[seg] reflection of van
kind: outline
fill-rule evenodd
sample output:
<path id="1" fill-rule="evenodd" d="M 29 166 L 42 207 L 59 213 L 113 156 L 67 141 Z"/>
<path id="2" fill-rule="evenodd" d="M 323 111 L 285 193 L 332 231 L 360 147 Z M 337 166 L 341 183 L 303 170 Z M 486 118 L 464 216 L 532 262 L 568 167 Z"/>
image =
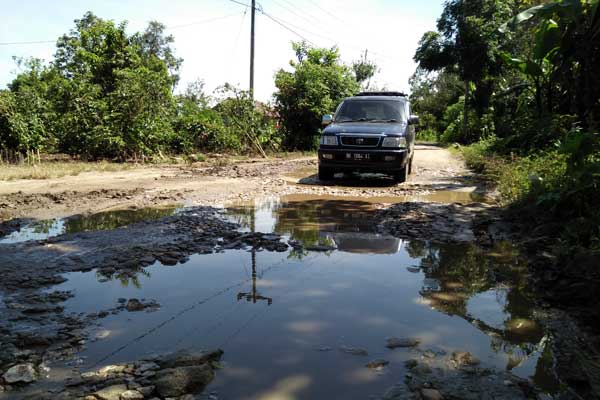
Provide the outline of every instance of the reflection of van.
<path id="1" fill-rule="evenodd" d="M 321 231 L 319 236 L 333 242 L 337 250 L 351 253 L 368 254 L 395 254 L 400 250 L 401 244 L 401 240 L 387 235 L 382 235 L 374 233 L 344 232 L 329 232 Z"/>

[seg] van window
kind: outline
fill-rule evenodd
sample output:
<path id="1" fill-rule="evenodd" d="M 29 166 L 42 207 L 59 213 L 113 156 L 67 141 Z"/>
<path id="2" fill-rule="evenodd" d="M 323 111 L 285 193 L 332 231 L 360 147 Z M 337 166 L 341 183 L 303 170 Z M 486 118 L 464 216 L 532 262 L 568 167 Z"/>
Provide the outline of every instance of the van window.
<path id="1" fill-rule="evenodd" d="M 348 100 L 343 102 L 336 115 L 335 122 L 367 121 L 371 121 L 375 122 L 380 121 L 395 121 L 399 122 L 407 120 L 405 102 L 390 100 Z"/>

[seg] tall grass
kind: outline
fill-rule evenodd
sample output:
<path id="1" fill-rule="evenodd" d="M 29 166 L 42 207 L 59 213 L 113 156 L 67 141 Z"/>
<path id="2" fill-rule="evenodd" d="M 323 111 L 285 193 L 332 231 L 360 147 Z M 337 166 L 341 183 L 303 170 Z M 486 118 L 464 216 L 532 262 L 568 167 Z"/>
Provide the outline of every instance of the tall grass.
<path id="1" fill-rule="evenodd" d="M 135 164 L 125 163 L 97 162 L 72 162 L 55 161 L 51 162 L 45 162 L 37 163 L 32 165 L 28 164 L 0 164 L 0 181 L 8 181 L 20 179 L 42 179 L 57 178 L 65 176 L 75 176 L 85 172 L 94 172 L 117 171 L 129 169 L 135 166 Z"/>
<path id="2" fill-rule="evenodd" d="M 556 150 L 548 150 L 523 157 L 512 155 L 500 155 L 494 151 L 495 139 L 491 138 L 460 148 L 468 167 L 481 174 L 488 180 L 496 184 L 503 204 L 509 204 L 529 202 L 543 199 L 545 194 L 560 190 L 564 184 L 567 167 L 567 157 Z"/>

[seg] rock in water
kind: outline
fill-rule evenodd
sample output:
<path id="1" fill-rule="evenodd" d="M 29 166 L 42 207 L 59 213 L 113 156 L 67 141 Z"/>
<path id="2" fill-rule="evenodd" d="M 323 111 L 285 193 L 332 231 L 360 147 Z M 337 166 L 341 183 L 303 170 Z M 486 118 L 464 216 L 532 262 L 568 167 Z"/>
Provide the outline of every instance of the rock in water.
<path id="1" fill-rule="evenodd" d="M 366 364 L 366 367 L 372 369 L 381 369 L 390 363 L 389 362 L 389 361 L 381 359 L 376 359 Z"/>
<path id="2" fill-rule="evenodd" d="M 162 369 L 189 366 L 198 366 L 210 362 L 219 361 L 223 354 L 222 350 L 218 349 L 207 352 L 190 352 L 183 350 L 165 355 L 155 359 L 155 361 Z"/>
<path id="3" fill-rule="evenodd" d="M 98 391 L 93 394 L 97 397 L 102 400 L 120 400 L 121 395 L 128 390 L 127 386 L 123 384 L 118 384 L 120 385 L 115 385 L 109 386 Z"/>
<path id="4" fill-rule="evenodd" d="M 340 346 L 339 348 L 342 352 L 353 355 L 367 356 L 368 355 L 368 351 L 364 349 L 346 346 Z"/>
<path id="5" fill-rule="evenodd" d="M 4 373 L 3 378 L 5 382 L 10 384 L 17 383 L 31 383 L 37 379 L 37 375 L 34 366 L 29 363 L 24 364 L 19 364 L 14 366 L 9 369 Z"/>
<path id="6" fill-rule="evenodd" d="M 128 390 L 124 392 L 120 395 L 120 400 L 142 400 L 144 399 L 144 395 L 138 391 L 136 390 Z"/>
<path id="7" fill-rule="evenodd" d="M 442 395 L 438 390 L 430 388 L 423 388 L 419 391 L 421 392 L 421 397 L 425 400 L 443 400 L 443 396 Z"/>
<path id="8" fill-rule="evenodd" d="M 143 303 L 141 303 L 138 299 L 132 298 L 131 300 L 130 298 L 126 305 L 126 309 L 131 312 L 144 310 L 145 307 Z"/>
<path id="9" fill-rule="evenodd" d="M 409 338 L 399 338 L 391 337 L 393 338 L 388 338 L 387 341 L 386 347 L 387 347 L 391 349 L 402 347 L 400 348 L 414 347 L 418 346 L 420 342 L 420 340 L 419 339 Z"/>
<path id="10" fill-rule="evenodd" d="M 202 391 L 207 384 L 213 380 L 214 374 L 208 363 L 200 366 L 190 366 L 165 369 L 157 372 L 153 382 L 159 395 L 163 397 L 172 397 L 181 396 L 188 393 L 198 393 Z"/>
<path id="11" fill-rule="evenodd" d="M 474 366 L 472 365 L 477 365 L 480 363 L 479 359 L 478 359 L 470 353 L 465 351 L 455 351 L 452 355 L 452 360 L 456 362 L 456 364 L 460 366 L 465 365 Z"/>

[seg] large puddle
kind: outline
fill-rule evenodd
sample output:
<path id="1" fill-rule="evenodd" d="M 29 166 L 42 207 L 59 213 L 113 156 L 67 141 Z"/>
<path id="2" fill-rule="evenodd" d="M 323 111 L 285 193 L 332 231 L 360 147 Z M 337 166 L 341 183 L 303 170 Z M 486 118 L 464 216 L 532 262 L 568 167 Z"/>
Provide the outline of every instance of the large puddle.
<path id="1" fill-rule="evenodd" d="M 206 391 L 217 391 L 219 399 L 275 399 L 364 398 L 381 395 L 386 388 L 403 379 L 405 373 L 404 360 L 421 356 L 428 350 L 435 352 L 470 351 L 486 366 L 510 370 L 518 376 L 530 379 L 549 392 L 556 389 L 551 372 L 552 362 L 547 345 L 548 339 L 534 320 L 532 305 L 524 291 L 524 266 L 509 244 L 486 251 L 470 245 L 446 245 L 397 239 L 375 233 L 370 216 L 376 204 L 351 199 L 288 197 L 280 200 L 230 207 L 226 213 L 248 230 L 279 233 L 318 251 L 292 250 L 284 253 L 244 250 L 230 250 L 215 254 L 191 256 L 188 262 L 174 266 L 152 265 L 134 277 L 108 278 L 92 272 L 67 274 L 68 281 L 52 290 L 72 290 L 76 296 L 65 303 L 67 311 L 88 313 L 116 307 L 119 298 L 154 299 L 162 306 L 157 311 L 125 313 L 105 317 L 95 331 L 99 339 L 91 341 L 80 355 L 82 369 L 93 369 L 109 364 L 134 360 L 149 354 L 185 349 L 210 349 L 218 347 L 224 349 L 223 367 Z M 411 337 L 421 339 L 419 348 L 390 350 L 385 347 L 387 337 Z M 381 371 L 369 370 L 364 364 L 374 359 L 385 359 L 391 363 Z M 365 349 L 369 356 L 355 355 L 339 350 L 348 347 Z"/>
<path id="2" fill-rule="evenodd" d="M 139 222 L 145 221 L 156 220 L 166 216 L 173 215 L 179 209 L 175 206 L 168 207 L 154 208 L 124 209 L 114 210 L 85 215 L 77 215 L 65 218 L 58 218 L 34 221 L 9 234 L 4 237 L 0 238 L 0 243 L 15 243 L 34 240 L 44 240 L 56 236 L 69 233 L 74 233 L 86 231 L 109 230 Z"/>

